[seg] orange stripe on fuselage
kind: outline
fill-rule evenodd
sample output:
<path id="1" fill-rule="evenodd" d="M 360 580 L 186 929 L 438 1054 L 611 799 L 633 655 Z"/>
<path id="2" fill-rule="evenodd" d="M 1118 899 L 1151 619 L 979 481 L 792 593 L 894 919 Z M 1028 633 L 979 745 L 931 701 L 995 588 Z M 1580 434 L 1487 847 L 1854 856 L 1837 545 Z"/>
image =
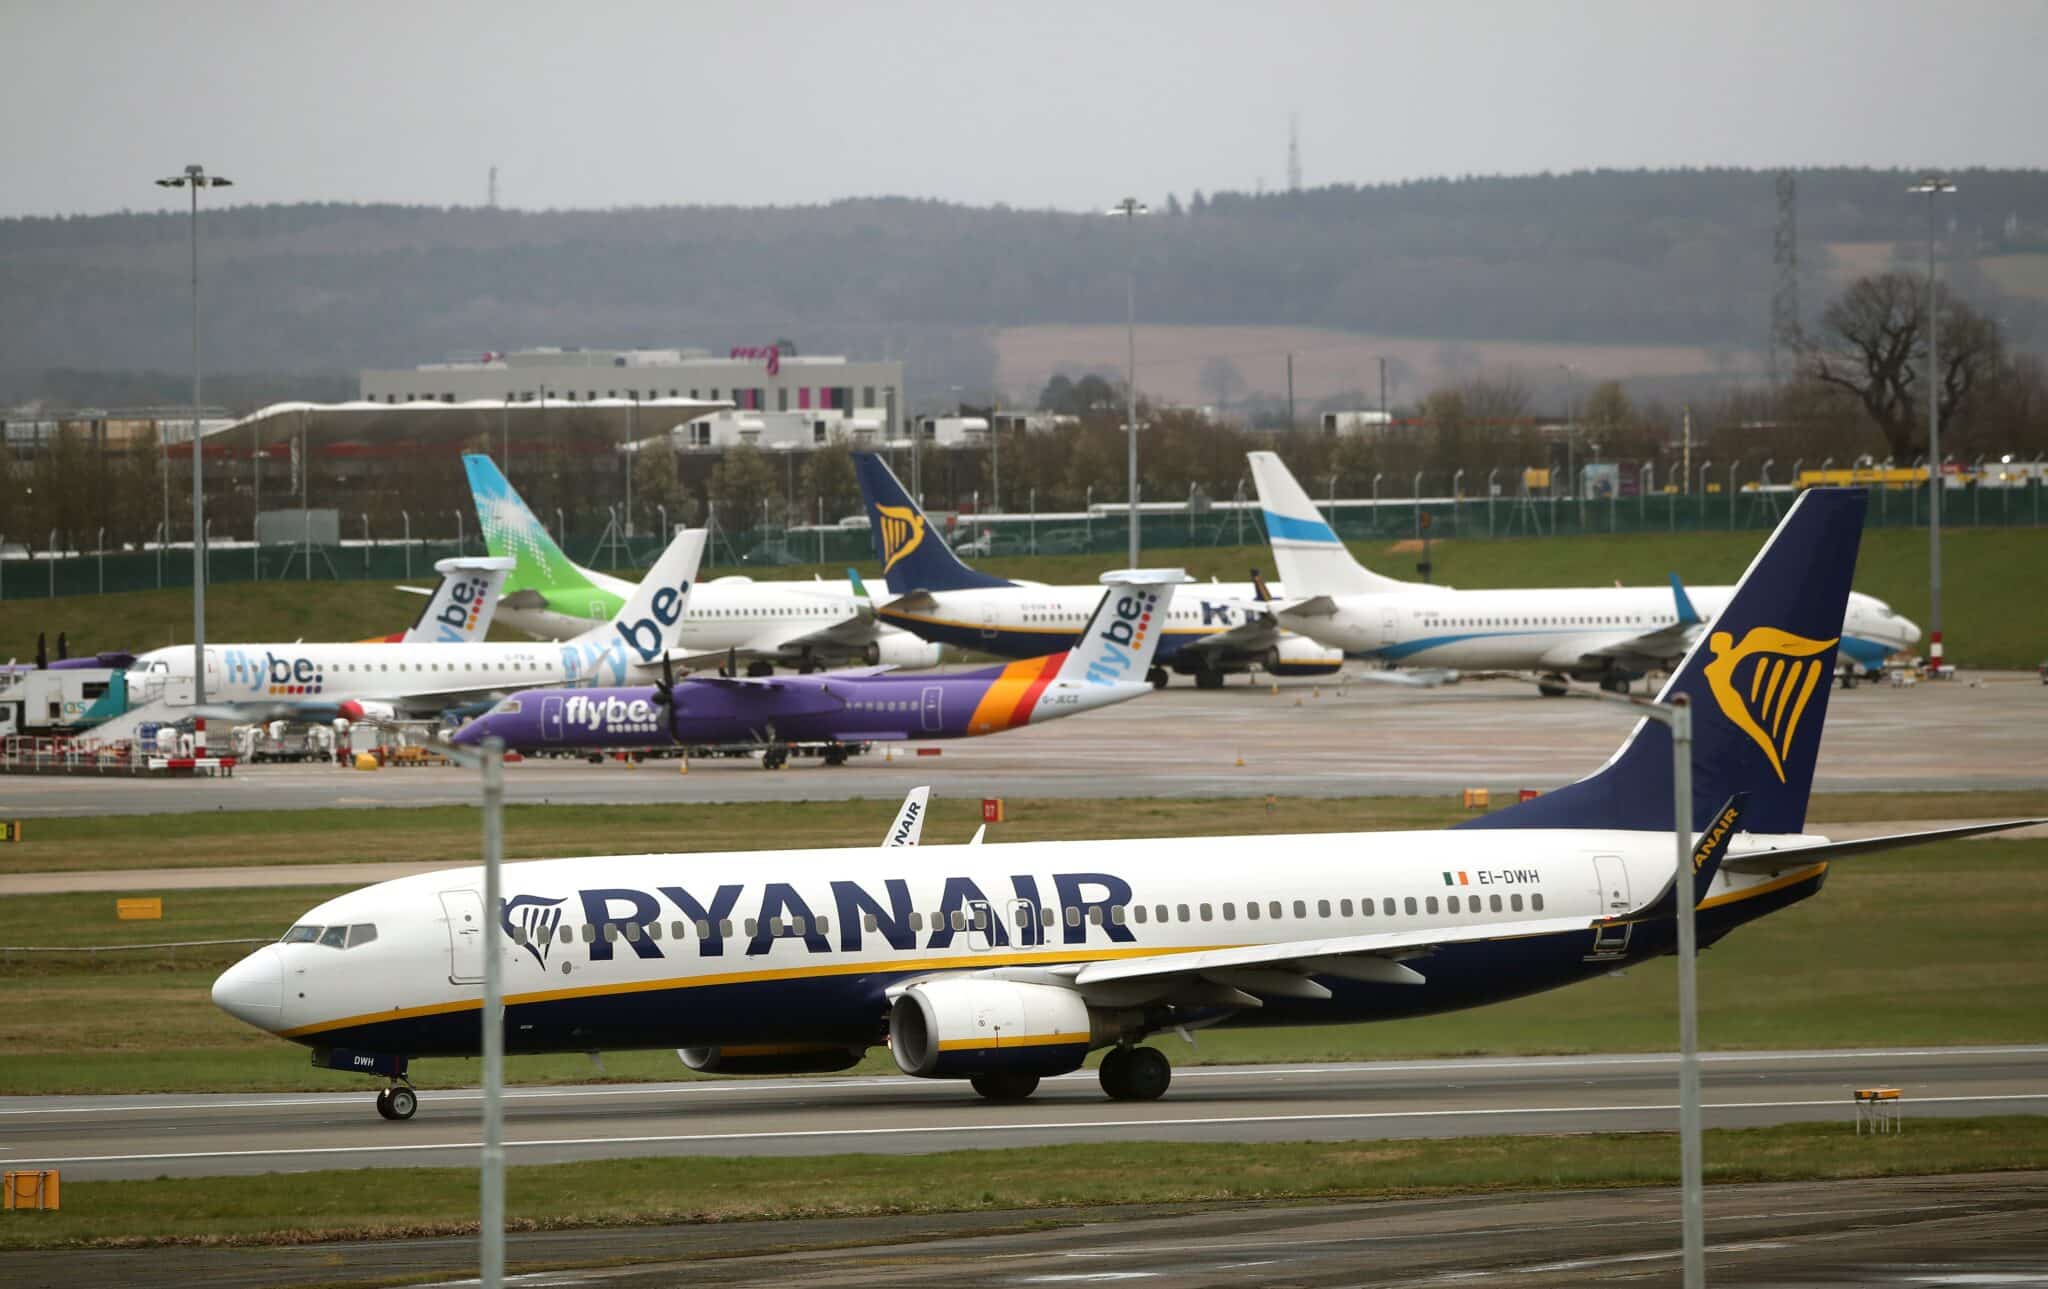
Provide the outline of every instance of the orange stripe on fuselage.
<path id="1" fill-rule="evenodd" d="M 1041 694 L 1058 673 L 1068 653 L 1063 652 L 1045 657 L 1040 674 L 1030 683 L 1010 714 L 1009 725 L 1013 727 L 1027 723 Z"/>
<path id="2" fill-rule="evenodd" d="M 1007 729 L 1018 723 L 1018 710 L 1027 697 L 1034 702 L 1066 654 L 1062 653 L 1008 664 L 990 683 L 970 717 L 966 733 L 973 735 Z"/>

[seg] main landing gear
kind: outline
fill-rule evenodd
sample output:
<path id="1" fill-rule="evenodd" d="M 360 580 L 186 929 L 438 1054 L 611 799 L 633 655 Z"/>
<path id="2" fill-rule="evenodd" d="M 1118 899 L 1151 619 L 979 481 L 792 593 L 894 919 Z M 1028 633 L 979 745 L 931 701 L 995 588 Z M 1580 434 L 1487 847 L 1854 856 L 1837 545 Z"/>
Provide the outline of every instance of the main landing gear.
<path id="1" fill-rule="evenodd" d="M 1105 1054 L 1099 1069 L 1099 1080 L 1104 1093 L 1114 1100 L 1129 1101 L 1148 1101 L 1160 1099 L 1172 1081 L 1170 1063 L 1163 1053 L 1152 1047 L 1115 1047 Z"/>
<path id="2" fill-rule="evenodd" d="M 385 1120 L 406 1121 L 413 1117 L 418 1107 L 418 1097 L 416 1091 L 408 1084 L 395 1082 L 376 1095 L 376 1112 Z"/>
<path id="3" fill-rule="evenodd" d="M 1169 681 L 1169 672 L 1162 666 L 1154 665 L 1146 672 L 1146 681 L 1156 690 L 1167 688 Z"/>
<path id="4" fill-rule="evenodd" d="M 975 1092 L 987 1100 L 1002 1102 L 1021 1101 L 1028 1098 L 1036 1089 L 1040 1081 L 1038 1075 L 1006 1071 L 998 1071 L 971 1076 L 970 1083 Z"/>
<path id="5" fill-rule="evenodd" d="M 1562 697 L 1569 692 L 1567 680 L 1561 675 L 1552 674 L 1545 676 L 1538 681 L 1538 688 L 1539 694 L 1545 697 Z"/>

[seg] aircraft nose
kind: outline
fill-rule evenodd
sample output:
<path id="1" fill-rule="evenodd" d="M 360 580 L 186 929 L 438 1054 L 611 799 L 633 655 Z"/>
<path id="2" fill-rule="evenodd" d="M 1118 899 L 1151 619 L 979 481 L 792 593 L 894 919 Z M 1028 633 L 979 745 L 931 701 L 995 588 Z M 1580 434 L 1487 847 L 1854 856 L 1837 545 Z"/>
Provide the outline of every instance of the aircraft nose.
<path id="1" fill-rule="evenodd" d="M 490 716 L 480 716 L 470 720 L 449 736 L 449 743 L 461 746 L 474 746 L 479 744 L 486 735 L 490 733 Z"/>
<path id="2" fill-rule="evenodd" d="M 276 945 L 265 945 L 231 966 L 216 979 L 211 994 L 214 1004 L 236 1018 L 255 1027 L 274 1033 L 280 1026 L 283 1008 L 284 977 Z"/>
<path id="3" fill-rule="evenodd" d="M 1918 624 L 1901 616 L 1898 620 L 1905 648 L 1916 644 L 1921 640 L 1922 632 Z"/>

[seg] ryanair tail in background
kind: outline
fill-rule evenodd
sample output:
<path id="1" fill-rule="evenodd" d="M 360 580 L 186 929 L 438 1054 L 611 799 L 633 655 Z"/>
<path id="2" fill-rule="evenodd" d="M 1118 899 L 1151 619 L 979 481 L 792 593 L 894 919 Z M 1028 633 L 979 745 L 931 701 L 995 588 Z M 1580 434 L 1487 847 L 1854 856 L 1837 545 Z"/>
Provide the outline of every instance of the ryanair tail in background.
<path id="1" fill-rule="evenodd" d="M 1749 794 L 1744 829 L 1769 835 L 1802 833 L 1866 506 L 1863 490 L 1818 488 L 1802 493 L 1742 577 L 1725 608 L 1700 637 L 1658 695 L 1663 702 L 1685 694 L 1692 711 L 1695 828 L 1711 824 L 1717 804 L 1740 792 Z M 1478 828 L 1566 828 L 1667 830 L 1672 826 L 1672 753 L 1668 727 L 1644 719 L 1600 772 L 1556 791 L 1458 826 Z"/>
<path id="2" fill-rule="evenodd" d="M 1416 585 L 1377 574 L 1358 562 L 1338 537 L 1276 453 L 1257 450 L 1248 454 L 1279 576 L 1290 596 L 1303 597 L 1369 594 L 1416 589 Z"/>
<path id="3" fill-rule="evenodd" d="M 876 553 L 889 591 L 901 595 L 920 590 L 933 592 L 1011 586 L 1008 581 L 971 569 L 959 560 L 883 460 L 875 454 L 856 452 L 852 456 L 868 515 Z"/>
<path id="4" fill-rule="evenodd" d="M 489 554 L 510 557 L 515 563 L 505 583 L 505 592 L 534 591 L 547 595 L 591 586 L 583 570 L 568 558 L 489 456 L 465 453 L 463 460 Z"/>

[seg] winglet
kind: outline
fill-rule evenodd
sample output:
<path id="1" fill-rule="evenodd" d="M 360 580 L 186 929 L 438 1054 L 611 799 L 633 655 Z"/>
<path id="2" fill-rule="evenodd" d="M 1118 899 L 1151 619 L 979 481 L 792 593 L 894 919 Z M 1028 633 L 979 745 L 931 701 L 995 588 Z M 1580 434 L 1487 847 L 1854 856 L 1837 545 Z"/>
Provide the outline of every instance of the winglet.
<path id="1" fill-rule="evenodd" d="M 1669 575 L 1675 602 L 1678 624 L 1684 626 L 1693 626 L 1699 624 L 1702 620 L 1689 598 L 1678 575 L 1674 572 Z"/>
<path id="2" fill-rule="evenodd" d="M 1738 792 L 1728 799 L 1700 834 L 1692 854 L 1694 907 L 1706 898 L 1720 869 L 1730 842 L 1737 831 L 1747 802 L 1748 793 Z M 1675 873 L 1667 882 L 1657 898 L 1637 909 L 1600 922 L 1634 922 L 1676 917 L 1677 911 Z"/>
<path id="3" fill-rule="evenodd" d="M 1251 570 L 1251 580 L 1256 599 L 1263 603 L 1270 603 L 1274 598 L 1260 570 L 1255 568 Z"/>

